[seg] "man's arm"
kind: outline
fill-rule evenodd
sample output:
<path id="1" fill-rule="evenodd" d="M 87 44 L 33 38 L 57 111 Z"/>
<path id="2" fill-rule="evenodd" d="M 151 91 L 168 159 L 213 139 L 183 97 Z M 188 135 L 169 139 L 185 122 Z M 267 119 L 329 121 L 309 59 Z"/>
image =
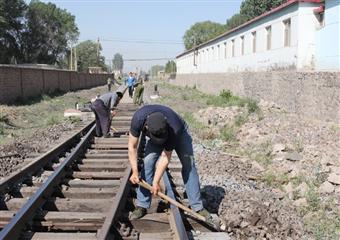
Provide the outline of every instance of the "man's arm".
<path id="1" fill-rule="evenodd" d="M 129 136 L 128 145 L 128 151 L 129 161 L 131 166 L 132 172 L 132 176 L 131 174 L 130 181 L 134 184 L 140 183 L 139 182 L 138 168 L 137 159 L 137 152 L 138 138 L 133 136 L 130 132 Z"/>
<path id="2" fill-rule="evenodd" d="M 152 188 L 152 192 L 154 195 L 158 195 L 157 194 L 160 189 L 160 185 L 159 187 L 160 181 L 170 161 L 171 157 L 172 151 L 168 151 L 164 150 L 160 159 L 157 165 L 155 175 L 153 181 Z"/>

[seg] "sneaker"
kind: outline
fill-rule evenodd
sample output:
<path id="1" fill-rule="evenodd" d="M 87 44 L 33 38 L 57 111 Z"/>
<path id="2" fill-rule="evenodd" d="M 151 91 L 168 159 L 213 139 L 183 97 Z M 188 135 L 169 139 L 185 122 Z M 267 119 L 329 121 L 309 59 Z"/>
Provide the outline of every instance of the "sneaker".
<path id="1" fill-rule="evenodd" d="M 147 211 L 145 208 L 141 207 L 139 207 L 137 206 L 133 212 L 132 212 L 130 216 L 130 220 L 140 219 L 141 218 L 146 215 Z"/>

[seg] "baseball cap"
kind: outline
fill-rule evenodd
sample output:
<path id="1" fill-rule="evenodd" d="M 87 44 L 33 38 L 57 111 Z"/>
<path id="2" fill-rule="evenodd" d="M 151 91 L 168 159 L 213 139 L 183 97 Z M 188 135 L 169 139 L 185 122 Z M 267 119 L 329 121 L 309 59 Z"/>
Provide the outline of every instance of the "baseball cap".
<path id="1" fill-rule="evenodd" d="M 167 141 L 168 137 L 168 129 L 167 120 L 165 116 L 162 113 L 158 112 L 154 112 L 147 117 L 146 124 L 148 127 L 149 136 L 152 142 L 153 143 L 157 145 L 161 145 Z"/>

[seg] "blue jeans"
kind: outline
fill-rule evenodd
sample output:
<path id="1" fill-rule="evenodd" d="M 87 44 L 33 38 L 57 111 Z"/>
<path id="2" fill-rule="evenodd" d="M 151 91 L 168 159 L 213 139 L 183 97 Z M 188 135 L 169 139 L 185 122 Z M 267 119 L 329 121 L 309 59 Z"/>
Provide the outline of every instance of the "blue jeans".
<path id="1" fill-rule="evenodd" d="M 185 129 L 182 134 L 176 140 L 176 145 L 175 150 L 181 162 L 182 166 L 182 175 L 183 181 L 185 185 L 186 191 L 191 208 L 195 211 L 199 211 L 203 208 L 203 204 L 201 199 L 200 190 L 200 186 L 198 174 L 195 165 L 195 161 L 193 152 L 192 141 L 191 137 Z M 148 137 L 145 137 L 145 151 L 144 166 L 141 170 L 141 178 L 143 179 L 151 185 L 152 185 L 154 175 L 155 171 L 155 167 L 156 163 L 160 156 L 164 147 L 153 144 Z M 137 190 L 137 198 L 136 205 L 140 207 L 146 208 L 150 208 L 151 202 L 151 195 L 150 191 L 143 188 L 139 186 Z"/>

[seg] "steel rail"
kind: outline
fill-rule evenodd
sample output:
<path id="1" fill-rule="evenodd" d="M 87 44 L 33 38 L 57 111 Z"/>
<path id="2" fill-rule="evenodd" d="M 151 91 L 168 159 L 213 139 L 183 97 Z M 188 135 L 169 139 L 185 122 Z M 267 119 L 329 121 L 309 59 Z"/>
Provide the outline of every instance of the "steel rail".
<path id="1" fill-rule="evenodd" d="M 186 231 L 182 217 L 182 216 L 178 207 L 172 204 L 170 204 L 171 212 L 170 211 L 171 216 L 170 216 L 172 224 L 171 225 L 175 228 L 171 229 L 173 230 L 176 237 L 176 239 L 184 240 L 188 240 L 189 239 Z M 165 172 L 163 176 L 163 181 L 166 188 L 166 192 L 169 197 L 175 200 L 176 200 L 174 191 L 173 191 L 170 180 L 168 174 L 168 172 Z"/>
<path id="2" fill-rule="evenodd" d="M 78 143 L 74 150 L 70 154 L 53 173 L 31 198 L 25 204 L 16 214 L 11 220 L 3 229 L 0 233 L 0 240 L 13 240 L 19 238 L 23 229 L 25 228 L 25 224 L 34 217 L 36 210 L 44 204 L 48 198 L 52 193 L 55 187 L 60 184 L 63 177 L 65 177 L 67 171 L 72 163 L 76 160 L 79 155 L 90 141 L 94 133 L 95 126 L 92 127 L 82 140 Z"/>
<path id="3" fill-rule="evenodd" d="M 129 165 L 125 171 L 124 178 L 122 179 L 120 187 L 115 197 L 115 200 L 108 213 L 106 217 L 102 227 L 98 232 L 97 239 L 101 240 L 105 240 L 114 239 L 114 236 L 113 236 L 111 231 L 114 221 L 118 216 L 122 207 L 123 207 L 125 203 L 124 199 L 126 199 L 128 192 L 130 189 L 131 185 L 129 182 L 129 178 L 131 174 L 131 168 Z"/>
<path id="4" fill-rule="evenodd" d="M 0 193 L 4 193 L 8 192 L 13 185 L 20 182 L 28 176 L 32 175 L 50 162 L 55 158 L 57 158 L 60 154 L 64 153 L 66 149 L 70 149 L 74 145 L 73 143 L 79 139 L 93 126 L 94 122 L 93 120 L 92 122 L 76 133 L 65 141 L 59 144 L 55 147 L 46 153 L 39 157 L 34 160 L 22 169 L 15 172 L 0 182 Z"/>

